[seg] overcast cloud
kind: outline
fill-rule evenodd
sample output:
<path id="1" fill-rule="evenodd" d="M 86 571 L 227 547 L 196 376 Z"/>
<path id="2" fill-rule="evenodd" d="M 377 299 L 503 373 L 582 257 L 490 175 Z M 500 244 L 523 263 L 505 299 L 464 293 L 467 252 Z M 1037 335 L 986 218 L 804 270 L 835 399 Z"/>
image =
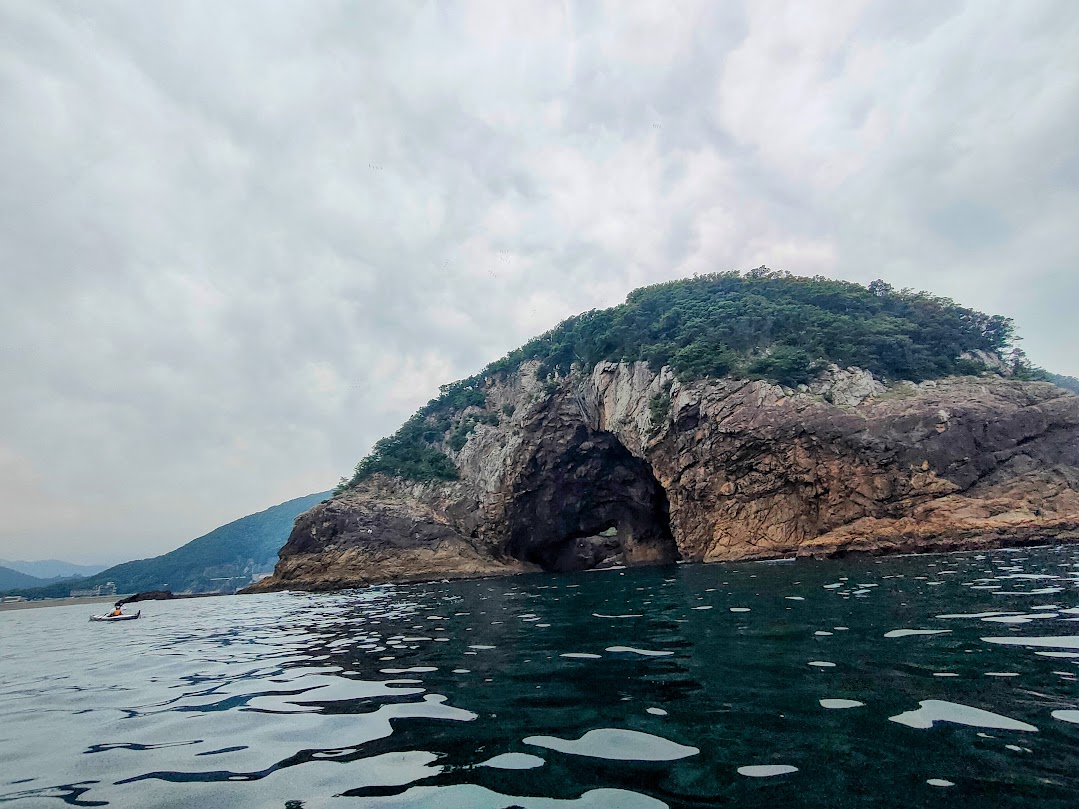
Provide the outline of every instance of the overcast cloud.
<path id="1" fill-rule="evenodd" d="M 572 313 L 617 303 L 636 286 L 703 272 L 759 266 L 927 289 L 983 310 L 1015 316 L 1031 359 L 1061 373 L 1079 374 L 1079 18 L 1074 0 L 850 2 L 462 3 L 237 2 L 5 0 L 0 6 L 0 381 L 0 557 L 115 561 L 163 552 L 228 520 L 331 485 L 444 382 L 469 374 Z"/>

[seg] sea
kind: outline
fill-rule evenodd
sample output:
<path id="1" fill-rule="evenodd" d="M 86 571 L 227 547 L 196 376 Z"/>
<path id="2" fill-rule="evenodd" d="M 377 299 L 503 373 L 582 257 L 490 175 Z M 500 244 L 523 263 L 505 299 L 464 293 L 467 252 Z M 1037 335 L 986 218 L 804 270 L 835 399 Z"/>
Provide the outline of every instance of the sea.
<path id="1" fill-rule="evenodd" d="M 7 807 L 221 807 L 451 809 L 659 809 L 663 807 L 1079 807 L 1079 545 L 887 558 L 672 566 L 369 587 L 331 594 L 285 593 L 142 603 L 140 620 L 113 624 L 88 622 L 93 606 L 54 607 L 0 613 L 0 805 Z"/>

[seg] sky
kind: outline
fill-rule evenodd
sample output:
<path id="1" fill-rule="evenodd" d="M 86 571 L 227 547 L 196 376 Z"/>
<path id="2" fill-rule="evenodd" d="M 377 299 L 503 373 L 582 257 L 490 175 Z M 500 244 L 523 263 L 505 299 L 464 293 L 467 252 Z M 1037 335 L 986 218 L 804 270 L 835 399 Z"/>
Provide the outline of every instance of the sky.
<path id="1" fill-rule="evenodd" d="M 928 290 L 984 311 L 1013 316 L 1031 360 L 1059 373 L 1079 375 L 1079 19 L 1073 0 L 670 2 L 456 2 L 3 0 L 0 14 L 0 557 L 105 562 L 156 555 L 242 515 L 336 484 L 370 448 L 447 382 L 468 375 L 569 315 L 618 303 L 635 287 L 704 272 L 758 267 Z"/>

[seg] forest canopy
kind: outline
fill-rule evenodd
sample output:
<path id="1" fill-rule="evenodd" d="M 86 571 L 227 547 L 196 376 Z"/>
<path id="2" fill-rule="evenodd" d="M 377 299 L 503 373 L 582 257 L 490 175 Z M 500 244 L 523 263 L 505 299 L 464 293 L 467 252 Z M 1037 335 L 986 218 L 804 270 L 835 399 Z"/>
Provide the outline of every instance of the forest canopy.
<path id="1" fill-rule="evenodd" d="M 350 480 L 341 479 L 340 491 L 378 472 L 414 480 L 455 479 L 457 470 L 443 449 L 458 449 L 476 422 L 498 417 L 493 414 L 462 416 L 464 408 L 484 406 L 484 379 L 514 371 L 525 361 L 538 361 L 540 378 L 556 378 L 576 369 L 588 373 L 599 361 L 645 361 L 656 371 L 667 364 L 681 381 L 722 376 L 764 379 L 792 387 L 808 381 L 825 365 L 858 366 L 886 381 L 921 380 L 986 371 L 983 364 L 960 355 L 979 350 L 1010 358 L 1017 373 L 1033 373 L 1014 344 L 1013 320 L 963 307 L 950 299 L 874 281 L 867 286 L 819 277 L 799 277 L 761 267 L 743 274 L 733 271 L 656 284 L 633 291 L 622 305 L 573 316 L 469 378 L 442 387 L 440 393 L 390 437 L 381 439 L 359 464 Z"/>
<path id="2" fill-rule="evenodd" d="M 601 360 L 646 361 L 655 369 L 667 364 L 683 380 L 706 376 L 753 376 L 791 385 L 808 380 L 820 364 L 862 367 L 882 379 L 919 381 L 975 370 L 959 355 L 976 349 L 1005 355 L 1010 349 L 1014 334 L 1012 319 L 997 315 L 986 315 L 929 293 L 895 289 L 881 280 L 867 286 L 820 277 L 804 278 L 760 268 L 743 275 L 736 272 L 719 273 L 645 287 L 631 292 L 624 304 L 604 310 L 593 310 L 569 319 L 485 369 L 485 374 L 513 369 L 523 361 L 535 358 L 543 363 L 542 372 L 566 373 L 575 362 L 587 370 Z"/>

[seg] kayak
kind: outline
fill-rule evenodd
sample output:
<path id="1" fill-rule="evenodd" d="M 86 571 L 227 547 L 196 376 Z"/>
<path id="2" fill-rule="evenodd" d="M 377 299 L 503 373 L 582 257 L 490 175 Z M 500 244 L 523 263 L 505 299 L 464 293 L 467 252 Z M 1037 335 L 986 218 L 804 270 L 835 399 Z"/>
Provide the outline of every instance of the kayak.
<path id="1" fill-rule="evenodd" d="M 90 621 L 119 621 L 134 620 L 139 618 L 141 614 L 141 610 L 135 613 L 117 616 L 107 615 L 91 616 Z"/>

